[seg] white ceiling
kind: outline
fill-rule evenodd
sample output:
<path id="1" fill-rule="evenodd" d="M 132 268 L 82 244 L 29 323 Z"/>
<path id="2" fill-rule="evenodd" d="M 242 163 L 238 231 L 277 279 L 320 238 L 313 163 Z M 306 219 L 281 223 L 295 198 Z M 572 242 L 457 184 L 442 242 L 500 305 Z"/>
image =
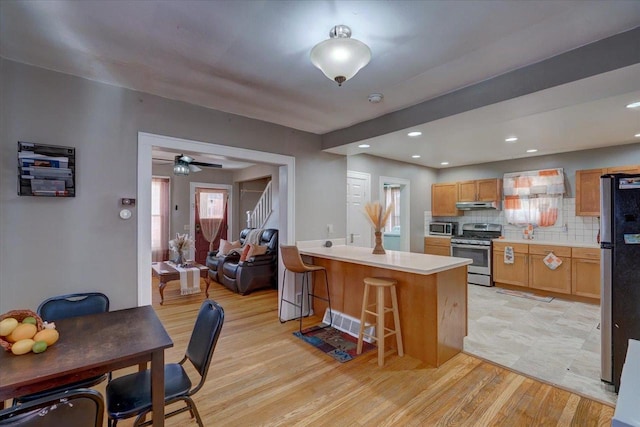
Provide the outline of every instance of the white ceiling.
<path id="1" fill-rule="evenodd" d="M 48 1 L 0 1 L 0 55 L 9 59 L 320 134 L 340 129 L 401 109 L 635 27 L 640 24 L 640 0 L 595 1 L 497 1 L 81 1 Z M 445 160 L 454 166 L 523 156 L 526 148 L 538 148 L 536 155 L 636 142 L 632 136 L 640 131 L 640 112 L 623 109 L 625 104 L 640 97 L 640 70 L 635 66 L 422 125 L 423 139 L 419 147 L 399 132 L 372 138 L 370 154 L 437 167 Z M 351 26 L 353 37 L 371 46 L 372 62 L 340 88 L 309 63 L 309 52 L 315 44 L 327 38 L 330 28 L 338 23 Z M 384 93 L 384 102 L 373 105 L 366 100 L 372 92 Z M 505 147 L 504 138 L 514 133 L 521 139 L 515 144 Z M 357 152 L 350 145 L 331 150 L 343 154 Z M 410 154 L 421 154 L 422 158 L 413 161 Z"/>

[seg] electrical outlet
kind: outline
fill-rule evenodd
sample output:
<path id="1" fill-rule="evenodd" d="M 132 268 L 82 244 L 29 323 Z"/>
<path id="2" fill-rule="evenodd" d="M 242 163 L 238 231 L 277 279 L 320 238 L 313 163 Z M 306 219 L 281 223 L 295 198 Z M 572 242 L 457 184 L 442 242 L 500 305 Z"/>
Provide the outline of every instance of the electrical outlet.
<path id="1" fill-rule="evenodd" d="M 327 231 L 328 233 L 332 233 L 334 232 L 333 225 L 334 224 L 327 224 Z"/>
<path id="2" fill-rule="evenodd" d="M 295 296 L 296 304 L 301 305 L 302 301 L 302 295 L 299 291 L 299 293 L 296 293 L 296 298 Z"/>

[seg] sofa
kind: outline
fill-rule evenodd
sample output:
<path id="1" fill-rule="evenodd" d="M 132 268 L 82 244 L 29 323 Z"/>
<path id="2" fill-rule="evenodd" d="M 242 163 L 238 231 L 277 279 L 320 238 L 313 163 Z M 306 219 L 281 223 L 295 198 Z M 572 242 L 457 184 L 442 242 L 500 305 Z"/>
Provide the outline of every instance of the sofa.
<path id="1" fill-rule="evenodd" d="M 255 290 L 267 288 L 277 288 L 278 254 L 278 229 L 263 229 L 257 239 L 258 245 L 266 247 L 266 253 L 249 257 L 241 262 L 241 252 L 252 229 L 246 228 L 240 232 L 239 240 L 242 245 L 241 249 L 219 257 L 216 250 L 208 253 L 206 264 L 209 269 L 209 277 L 233 291 L 245 295 Z"/>

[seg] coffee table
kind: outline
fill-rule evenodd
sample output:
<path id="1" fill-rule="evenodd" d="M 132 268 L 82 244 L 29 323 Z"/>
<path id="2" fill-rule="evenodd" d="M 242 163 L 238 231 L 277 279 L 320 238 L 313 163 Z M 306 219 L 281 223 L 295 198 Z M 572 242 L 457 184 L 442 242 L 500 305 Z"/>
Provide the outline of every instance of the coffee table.
<path id="1" fill-rule="evenodd" d="M 180 280 L 180 272 L 175 269 L 173 265 L 165 262 L 157 262 L 152 264 L 152 275 L 159 278 L 159 290 L 161 298 L 160 304 L 163 305 L 164 299 L 164 289 L 168 281 Z M 205 279 L 206 285 L 205 294 L 208 299 L 209 294 L 208 292 L 210 284 L 210 280 L 208 274 L 209 269 L 205 266 L 197 263 L 191 263 L 190 267 L 200 269 L 200 277 Z"/>

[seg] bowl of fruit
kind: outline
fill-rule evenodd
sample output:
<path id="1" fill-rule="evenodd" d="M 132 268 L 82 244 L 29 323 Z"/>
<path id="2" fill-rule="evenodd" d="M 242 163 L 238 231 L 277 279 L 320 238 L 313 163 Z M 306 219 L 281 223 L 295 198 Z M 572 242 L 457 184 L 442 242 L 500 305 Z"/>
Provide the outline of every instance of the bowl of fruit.
<path id="1" fill-rule="evenodd" d="M 59 334 L 53 323 L 49 324 L 43 321 L 37 314 L 30 310 L 13 310 L 0 316 L 0 345 L 7 351 L 9 351 L 15 355 L 23 355 L 31 352 L 36 353 L 41 353 L 58 340 Z"/>

